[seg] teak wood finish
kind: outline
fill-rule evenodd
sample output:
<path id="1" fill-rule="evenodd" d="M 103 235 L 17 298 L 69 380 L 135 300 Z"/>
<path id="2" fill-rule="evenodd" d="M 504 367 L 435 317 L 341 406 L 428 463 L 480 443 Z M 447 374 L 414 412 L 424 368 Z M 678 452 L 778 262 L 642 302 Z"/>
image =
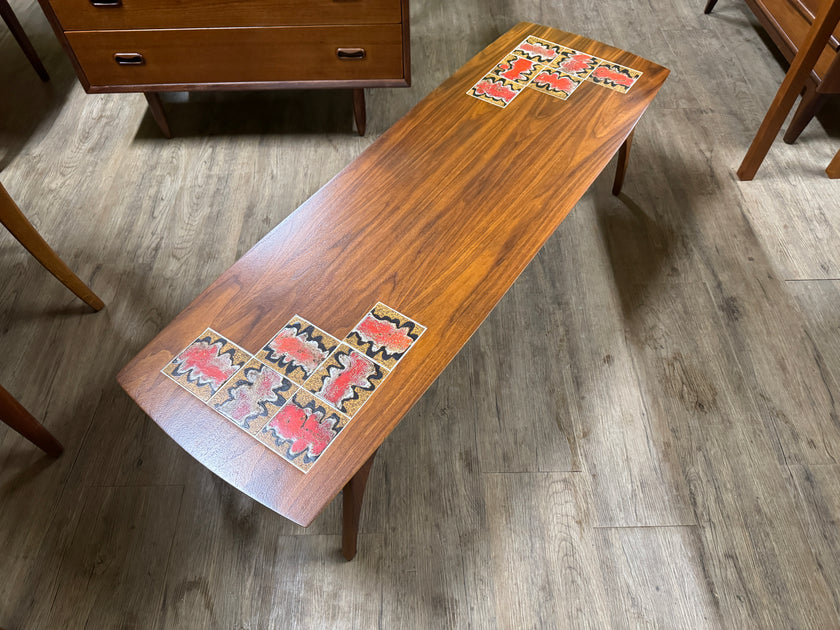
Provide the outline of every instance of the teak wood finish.
<path id="1" fill-rule="evenodd" d="M 209 0 L 191 0 L 175 4 L 158 0 L 137 3 L 133 0 L 38 0 L 67 53 L 86 92 L 93 93 L 273 89 L 403 87 L 410 86 L 410 36 L 408 0 L 362 0 L 351 2 L 328 0 L 243 0 L 233 3 L 216 3 Z M 165 137 L 172 137 L 162 106 L 156 107 L 149 101 L 153 116 Z M 354 96 L 354 119 L 364 120 L 364 100 Z M 362 55 L 343 52 L 361 50 Z"/>
<path id="2" fill-rule="evenodd" d="M 399 24 L 402 20 L 401 2 L 392 0 L 355 0 L 351 1 L 321 0 L 242 0 L 236 2 L 213 2 L 206 0 L 183 0 L 176 3 L 166 0 L 114 0 L 115 6 L 107 6 L 108 0 L 102 0 L 102 7 L 85 0 L 50 0 L 50 5 L 63 28 L 69 31 L 154 29 L 168 29 L 176 25 L 181 28 L 214 28 L 223 24 L 229 27 L 318 26 L 326 24 Z"/>
<path id="3" fill-rule="evenodd" d="M 744 0 L 748 6 L 787 60 L 792 62 L 801 48 L 805 46 L 809 31 L 824 1 L 819 0 Z M 816 60 L 806 74 L 803 86 L 802 99 L 783 138 L 786 143 L 793 143 L 811 120 L 819 111 L 829 95 L 840 93 L 840 32 L 834 30 L 818 50 Z M 708 0 L 703 13 L 709 14 L 717 4 L 717 0 Z"/>
<path id="4" fill-rule="evenodd" d="M 402 75 L 402 45 L 400 24 L 317 27 L 283 27 L 211 29 L 183 29 L 77 32 L 67 33 L 68 40 L 94 91 L 100 91 L 99 86 L 108 86 L 108 91 L 125 86 L 153 86 L 157 92 L 166 86 L 232 83 L 347 80 L 352 81 L 399 79 Z M 335 51 L 348 43 L 366 50 L 366 58 L 359 61 L 339 59 Z M 141 54 L 140 65 L 118 65 L 113 54 Z"/>
<path id="5" fill-rule="evenodd" d="M 366 151 L 258 243 L 196 299 L 119 373 L 118 382 L 155 422 L 196 459 L 238 489 L 298 524 L 307 526 L 368 461 L 385 438 L 454 357 L 629 136 L 669 73 L 668 69 L 612 46 L 542 26 L 522 22 L 486 48 L 424 99 Z M 166 378 L 159 370 L 209 325 L 247 349 L 257 348 L 297 313 L 342 338 L 375 302 L 382 301 L 426 326 L 426 332 L 308 474 L 303 474 Z M 532 34 L 641 70 L 644 74 L 626 95 L 586 82 L 565 102 L 527 88 L 505 110 L 465 95 L 466 91 L 522 39 Z"/>

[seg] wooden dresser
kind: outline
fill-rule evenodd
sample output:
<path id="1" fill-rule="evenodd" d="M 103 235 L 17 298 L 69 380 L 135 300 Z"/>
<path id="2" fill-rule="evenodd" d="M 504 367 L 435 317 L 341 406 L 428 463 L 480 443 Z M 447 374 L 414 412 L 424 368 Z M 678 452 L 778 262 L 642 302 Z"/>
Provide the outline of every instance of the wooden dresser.
<path id="1" fill-rule="evenodd" d="M 152 113 L 165 135 L 170 135 L 157 92 L 165 91 L 306 88 L 353 88 L 356 122 L 360 135 L 365 131 L 364 88 L 410 86 L 410 61 L 408 0 L 178 0 L 38 0 L 71 59 L 81 83 L 88 93 L 143 92 L 149 101 Z"/>

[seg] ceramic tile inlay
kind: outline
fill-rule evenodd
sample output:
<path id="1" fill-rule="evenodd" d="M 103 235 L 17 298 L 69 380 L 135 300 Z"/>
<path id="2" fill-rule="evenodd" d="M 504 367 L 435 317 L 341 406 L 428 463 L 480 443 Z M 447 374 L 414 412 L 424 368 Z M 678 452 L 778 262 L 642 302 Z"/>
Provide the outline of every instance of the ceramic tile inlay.
<path id="1" fill-rule="evenodd" d="M 427 328 L 379 301 L 362 319 L 342 343 L 297 314 L 254 356 L 209 328 L 160 371 L 204 402 L 210 408 L 241 428 L 303 472 L 308 472 L 324 451 L 357 413 Z"/>
<path id="2" fill-rule="evenodd" d="M 390 370 L 394 367 L 426 329 L 416 322 L 381 303 L 377 303 L 373 308 L 346 337 L 344 342 L 363 353 L 367 356 Z"/>
<path id="3" fill-rule="evenodd" d="M 298 388 L 295 384 L 268 366 L 255 359 L 252 359 L 209 400 L 208 404 L 236 424 L 250 433 L 256 433 L 287 401 Z"/>
<path id="4" fill-rule="evenodd" d="M 248 353 L 208 327 L 204 333 L 174 358 L 162 371 L 166 375 L 204 402 L 209 400 L 251 357 Z"/>
<path id="5" fill-rule="evenodd" d="M 563 100 L 569 98 L 583 79 L 621 93 L 626 93 L 644 73 L 602 59 L 588 53 L 576 50 L 530 35 L 508 54 L 492 69 L 467 91 L 467 95 L 505 109 L 527 87 Z"/>
<path id="6" fill-rule="evenodd" d="M 503 108 L 507 107 L 513 100 L 524 88 L 523 84 L 510 81 L 497 77 L 491 74 L 484 77 L 468 91 L 469 95 L 484 101 Z"/>
<path id="7" fill-rule="evenodd" d="M 531 83 L 529 87 L 536 90 L 564 100 L 568 98 L 583 81 L 583 79 L 570 75 L 564 73 L 558 70 L 550 68 L 546 68 L 537 75 Z"/>
<path id="8" fill-rule="evenodd" d="M 590 74 L 587 80 L 597 84 L 622 93 L 626 93 L 644 73 L 628 68 L 615 63 L 603 62 Z"/>
<path id="9" fill-rule="evenodd" d="M 539 63 L 545 64 L 554 60 L 565 47 L 555 43 L 533 36 L 529 36 L 518 45 L 513 51 L 514 54 L 529 58 Z"/>
<path id="10" fill-rule="evenodd" d="M 256 437 L 264 444 L 305 473 L 309 470 L 332 442 L 347 423 L 347 419 L 329 406 L 304 390 L 299 390 L 294 396 L 261 430 Z"/>
<path id="11" fill-rule="evenodd" d="M 532 60 L 512 54 L 510 54 L 498 64 L 490 74 L 497 76 L 504 80 L 527 84 L 543 66 Z"/>
<path id="12" fill-rule="evenodd" d="M 295 316 L 275 337 L 271 339 L 257 355 L 259 359 L 272 366 L 297 384 L 302 385 L 316 370 L 338 345 L 339 341 L 299 316 Z"/>
<path id="13" fill-rule="evenodd" d="M 603 60 L 592 55 L 571 49 L 565 49 L 548 65 L 566 74 L 576 76 L 585 79 Z"/>
<path id="14" fill-rule="evenodd" d="M 346 415 L 352 418 L 360 409 L 389 372 L 364 355 L 346 345 L 342 344 L 305 384 L 305 388 Z"/>

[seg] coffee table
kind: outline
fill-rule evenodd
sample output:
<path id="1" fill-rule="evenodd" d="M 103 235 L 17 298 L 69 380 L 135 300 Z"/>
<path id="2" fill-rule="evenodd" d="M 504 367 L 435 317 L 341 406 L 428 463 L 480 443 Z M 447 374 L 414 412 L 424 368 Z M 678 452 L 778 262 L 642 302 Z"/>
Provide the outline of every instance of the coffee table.
<path id="1" fill-rule="evenodd" d="M 378 447 L 462 347 L 615 154 L 620 153 L 614 193 L 619 193 L 626 169 L 632 131 L 670 72 L 666 68 L 611 46 L 543 26 L 521 22 L 482 51 L 422 101 L 324 187 L 262 239 L 159 333 L 117 376 L 122 387 L 165 432 L 207 468 L 249 496 L 296 523 L 307 527 L 340 490 L 344 490 L 343 553 L 349 560 L 355 554 L 359 511 L 372 459 Z M 210 330 L 202 348 L 221 336 L 255 356 L 297 315 L 340 342 L 378 302 L 399 312 L 391 333 L 412 332 L 409 348 L 383 379 L 372 378 L 354 392 L 367 398 L 325 450 L 313 445 L 319 455 L 305 473 L 269 447 L 162 372 L 186 365 L 185 348 Z M 586 74 L 586 59 L 575 51 L 604 59 L 597 82 L 568 80 L 541 64 L 558 61 L 555 53 L 563 52 L 568 70 Z M 531 35 L 545 41 L 532 40 L 501 68 L 496 66 Z M 290 453 L 304 448 L 299 434 L 285 443 Z M 263 405 L 262 424 L 278 407 Z M 317 433 L 339 424 L 312 425 Z M 332 384 L 344 377 L 338 367 Z M 411 328 L 409 319 L 426 329 Z"/>

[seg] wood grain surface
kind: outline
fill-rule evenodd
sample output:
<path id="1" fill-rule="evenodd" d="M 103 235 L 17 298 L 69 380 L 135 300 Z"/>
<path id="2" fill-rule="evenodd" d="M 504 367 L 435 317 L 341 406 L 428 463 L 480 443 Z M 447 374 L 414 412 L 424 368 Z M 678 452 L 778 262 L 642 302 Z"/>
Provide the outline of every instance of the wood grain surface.
<path id="1" fill-rule="evenodd" d="M 351 91 L 163 94 L 176 138 L 163 140 L 141 95 L 86 95 L 41 9 L 33 0 L 9 0 L 53 79 L 42 85 L 7 28 L 0 34 L 0 180 L 47 241 L 107 304 L 97 315 L 51 277 L 6 231 L 0 228 L 0 381 L 67 449 L 55 460 L 0 425 L 0 628 L 46 630 L 62 627 L 223 630 L 234 628 L 518 628 L 540 618 L 553 627 L 778 629 L 839 626 L 840 608 L 837 402 L 840 398 L 840 240 L 837 186 L 823 171 L 839 147 L 832 100 L 793 146 L 778 141 L 755 182 L 741 184 L 732 174 L 786 71 L 770 57 L 758 23 L 742 2 L 721 0 L 711 17 L 702 15 L 702 1 L 560 2 L 556 0 L 430 0 L 412 3 L 413 87 L 368 91 L 368 136 L 354 134 Z M 207 286 L 478 51 L 521 20 L 559 26 L 659 62 L 673 71 L 637 128 L 623 193 L 612 197 L 609 165 L 462 349 L 382 444 L 372 468 L 362 512 L 358 555 L 350 564 L 341 557 L 341 498 L 334 499 L 308 528 L 298 527 L 209 472 L 152 422 L 115 382 L 115 374 Z M 516 344 L 509 331 L 525 329 L 528 343 Z"/>
<path id="2" fill-rule="evenodd" d="M 401 22 L 401 0 L 358 0 L 350 1 L 316 0 L 239 0 L 235 3 L 218 0 L 187 0 L 174 4 L 164 0 L 126 1 L 115 7 L 97 7 L 87 0 L 49 0 L 63 29 L 70 31 L 101 30 L 201 28 L 342 24 L 397 24 Z"/>
<path id="3" fill-rule="evenodd" d="M 120 384 L 163 429 L 201 462 L 240 489 L 299 524 L 308 525 L 375 450 L 468 339 L 622 144 L 664 81 L 669 71 L 630 53 L 549 28 L 522 23 L 481 52 L 386 133 L 382 138 L 251 250 L 182 313 L 119 374 Z M 379 300 L 423 324 L 428 330 L 308 475 L 302 474 L 166 380 L 159 370 L 208 326 L 254 353 L 296 313 L 340 338 Z M 526 89 L 505 110 L 467 96 L 465 92 L 527 35 L 535 35 L 639 70 L 645 73 L 626 95 L 586 82 L 566 102 Z"/>
<path id="4" fill-rule="evenodd" d="M 92 87 L 136 85 L 269 82 L 292 81 L 321 81 L 398 80 L 403 77 L 402 29 L 399 24 L 348 26 L 181 29 L 69 32 L 66 36 Z M 366 51 L 365 59 L 345 61 L 336 56 L 337 47 L 363 47 Z M 122 66 L 115 62 L 114 55 L 120 53 L 140 53 L 146 62 L 136 66 Z M 237 50 L 237 55 L 230 55 L 231 48 Z"/>

